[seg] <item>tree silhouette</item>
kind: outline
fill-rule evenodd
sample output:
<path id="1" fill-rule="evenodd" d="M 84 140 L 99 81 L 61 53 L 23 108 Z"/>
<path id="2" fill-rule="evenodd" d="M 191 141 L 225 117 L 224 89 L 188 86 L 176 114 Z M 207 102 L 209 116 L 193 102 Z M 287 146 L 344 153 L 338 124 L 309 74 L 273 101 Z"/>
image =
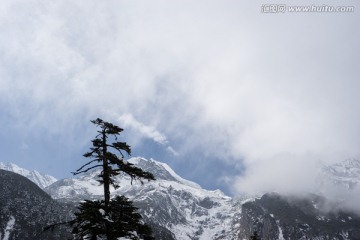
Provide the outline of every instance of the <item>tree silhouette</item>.
<path id="1" fill-rule="evenodd" d="M 261 240 L 261 239 L 258 234 L 257 231 L 254 231 L 253 235 L 251 237 L 250 235 L 250 240 Z"/>
<path id="2" fill-rule="evenodd" d="M 79 211 L 76 215 L 76 219 L 69 224 L 73 226 L 74 235 L 78 239 L 83 239 L 84 237 L 97 240 L 97 236 L 106 236 L 106 240 L 112 240 L 122 236 L 127 236 L 137 240 L 136 235 L 127 235 L 124 233 L 138 232 L 142 232 L 146 239 L 151 239 L 149 232 L 150 228 L 140 222 L 141 216 L 135 212 L 136 208 L 134 208 L 129 200 L 123 197 L 117 197 L 111 200 L 110 195 L 110 184 L 116 189 L 120 186 L 116 182 L 115 177 L 121 173 L 125 173 L 131 177 L 131 182 L 138 179 L 142 184 L 144 180 L 155 180 L 153 174 L 145 171 L 124 160 L 124 151 L 127 155 L 131 154 L 130 146 L 125 142 L 118 142 L 117 139 L 123 129 L 117 126 L 97 118 L 98 119 L 90 121 L 99 128 L 97 136 L 92 141 L 92 146 L 89 151 L 82 156 L 92 159 L 72 173 L 75 175 L 88 172 L 88 171 L 100 168 L 101 172 L 98 176 L 98 181 L 103 185 L 104 193 L 104 201 L 86 201 L 80 204 Z"/>
<path id="3" fill-rule="evenodd" d="M 136 239 L 153 240 L 151 228 L 141 222 L 141 215 L 137 212 L 137 208 L 133 206 L 132 202 L 123 196 L 118 196 L 110 200 L 109 207 L 110 211 L 108 216 L 105 216 L 104 205 L 104 201 L 95 201 L 85 200 L 85 202 L 81 203 L 79 207 L 79 212 L 75 213 L 76 218 L 70 223 L 73 227 L 73 233 L 76 240 L 88 239 L 92 240 L 103 239 L 117 239 L 120 237 L 125 237 L 129 239 Z M 105 228 L 109 228 L 112 230 L 107 232 Z"/>

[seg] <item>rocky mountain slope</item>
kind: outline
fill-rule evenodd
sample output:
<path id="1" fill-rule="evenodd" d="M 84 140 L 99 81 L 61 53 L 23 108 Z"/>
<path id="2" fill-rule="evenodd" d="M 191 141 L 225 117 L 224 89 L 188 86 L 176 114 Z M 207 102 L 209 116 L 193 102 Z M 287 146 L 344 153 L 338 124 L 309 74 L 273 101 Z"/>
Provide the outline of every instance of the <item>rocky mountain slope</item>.
<path id="1" fill-rule="evenodd" d="M 130 177 L 122 175 L 117 178 L 120 188 L 116 190 L 112 189 L 112 195 L 125 195 L 135 202 L 146 222 L 152 226 L 156 239 L 200 240 L 231 239 L 249 239 L 252 232 L 257 231 L 262 239 L 316 239 L 353 240 L 360 239 L 360 218 L 354 212 L 343 210 L 336 205 L 330 205 L 325 198 L 315 194 L 310 194 L 301 198 L 292 196 L 281 196 L 275 193 L 266 194 L 259 198 L 251 197 L 241 197 L 232 198 L 219 191 L 209 191 L 201 188 L 198 184 L 186 180 L 177 175 L 168 165 L 154 160 L 149 160 L 142 158 L 133 158 L 128 161 L 139 167 L 154 174 L 157 180 L 142 184 L 138 182 L 131 183 Z M 94 171 L 74 178 L 64 179 L 58 181 L 43 189 L 61 204 L 70 204 L 76 205 L 80 200 L 101 198 L 103 189 L 96 180 L 100 171 Z M 360 162 L 356 160 L 347 160 L 336 165 L 324 167 L 321 171 L 322 184 L 328 184 L 332 182 L 350 191 L 358 189 Z M 7 228 L 12 229 L 13 222 L 20 218 L 9 211 L 0 226 L 4 237 Z M 63 218 L 70 217 L 61 211 L 57 214 Z M 35 202 L 31 205 L 37 205 L 41 203 Z M 350 189 L 348 183 L 352 183 Z M 340 203 L 330 202 L 334 204 L 342 204 Z"/>
<path id="2" fill-rule="evenodd" d="M 248 239 L 254 231 L 258 231 L 263 239 L 306 239 L 310 236 L 314 239 L 358 239 L 358 234 L 356 229 L 360 229 L 359 217 L 351 212 L 342 212 L 327 214 L 322 211 L 321 203 L 325 204 L 325 200 L 317 195 L 310 195 L 303 198 L 287 197 L 281 197 L 276 194 L 268 194 L 259 199 L 242 197 L 234 198 L 225 195 L 220 191 L 211 191 L 205 190 L 195 183 L 186 180 L 180 177 L 166 164 L 152 160 L 148 160 L 141 158 L 133 158 L 128 161 L 138 166 L 153 173 L 158 180 L 141 184 L 137 182 L 131 183 L 130 178 L 126 176 L 117 177 L 121 187 L 117 190 L 112 189 L 113 194 L 125 195 L 135 202 L 147 222 L 158 232 L 157 239 L 202 239 L 206 240 L 213 239 Z M 103 192 L 96 179 L 99 172 L 94 172 L 75 178 L 61 180 L 44 189 L 56 199 L 64 201 L 78 201 L 85 198 L 98 198 Z M 326 176 L 330 180 L 333 175 L 329 171 Z M 360 177 L 360 175 L 352 174 L 353 180 Z M 349 162 L 343 164 L 344 168 L 348 169 Z M 356 167 L 356 159 L 350 163 Z M 351 176 L 345 174 L 347 180 Z M 350 173 L 356 172 L 353 168 Z"/>
<path id="3" fill-rule="evenodd" d="M 60 203 L 54 200 L 36 185 L 28 179 L 18 174 L 0 169 L 0 239 L 5 240 L 33 239 L 46 240 L 50 239 L 59 240 L 67 239 L 70 236 L 68 230 L 64 228 L 59 228 L 52 232 L 43 232 L 43 228 L 47 225 L 63 221 L 67 221 L 71 216 L 69 215 L 70 209 L 67 205 Z"/>
<path id="4" fill-rule="evenodd" d="M 331 239 L 337 239 L 341 240 L 350 239 L 360 239 L 360 217 L 352 212 L 342 211 L 326 212 L 322 211 L 322 205 L 327 204 L 326 199 L 316 195 L 309 195 L 305 198 L 299 198 L 291 196 L 281 196 L 275 193 L 264 195 L 260 198 L 242 205 L 242 210 L 240 223 L 241 229 L 237 239 L 247 238 L 252 233 L 256 231 L 264 239 L 316 239 L 320 240 Z"/>
<path id="5" fill-rule="evenodd" d="M 27 178 L 36 184 L 42 189 L 48 186 L 57 181 L 57 179 L 49 175 L 40 173 L 36 171 L 30 171 L 26 169 L 20 167 L 15 164 L 11 163 L 4 163 L 0 162 L 0 169 L 1 169 L 13 172 L 21 175 Z"/>
<path id="6" fill-rule="evenodd" d="M 241 219 L 240 223 L 241 229 L 238 238 L 241 239 L 245 238 L 256 230 L 263 239 L 310 239 L 323 240 L 327 239 L 346 240 L 360 240 L 360 212 L 358 207 L 354 208 L 354 202 L 359 206 L 360 198 L 360 161 L 355 159 L 348 159 L 341 162 L 330 165 L 323 165 L 319 168 L 318 183 L 318 191 L 314 194 L 308 194 L 301 197 L 289 196 L 284 196 L 274 193 L 270 193 L 266 194 L 261 197 L 242 205 Z M 321 195 L 325 193 L 332 198 L 327 199 Z M 329 189 L 333 194 L 328 194 Z"/>

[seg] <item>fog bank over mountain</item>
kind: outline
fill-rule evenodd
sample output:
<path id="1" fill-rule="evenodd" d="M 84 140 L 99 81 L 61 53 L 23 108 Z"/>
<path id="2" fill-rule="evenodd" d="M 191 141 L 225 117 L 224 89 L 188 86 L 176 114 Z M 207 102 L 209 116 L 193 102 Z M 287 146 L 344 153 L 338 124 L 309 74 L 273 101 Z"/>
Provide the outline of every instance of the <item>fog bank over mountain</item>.
<path id="1" fill-rule="evenodd" d="M 239 193 L 246 193 L 259 194 L 271 191 L 286 195 L 290 195 L 306 198 L 308 194 L 314 193 L 326 197 L 327 201 L 322 210 L 327 212 L 331 211 L 348 210 L 356 212 L 360 215 L 360 207 L 358 203 L 360 199 L 360 161 L 356 159 L 347 159 L 333 164 L 329 164 L 318 161 L 314 161 L 315 164 L 304 167 L 303 163 L 287 161 L 290 164 L 299 164 L 288 167 L 284 165 L 285 159 L 278 159 L 278 166 L 276 161 L 272 161 L 271 165 L 261 164 L 254 166 L 258 169 L 248 171 L 247 175 L 237 178 L 235 186 Z"/>
<path id="2" fill-rule="evenodd" d="M 212 189 L 233 187 L 235 192 L 270 190 L 290 192 L 305 192 L 314 188 L 318 161 L 330 164 L 349 158 L 360 158 L 360 106 L 360 80 L 360 27 L 360 1 L 350 2 L 356 8 L 354 13 L 262 13 L 263 1 L 242 2 L 234 0 L 165 1 L 161 0 L 138 3 L 134 1 L 82 1 L 66 2 L 3 0 L 0 9 L 0 131 L 0 145 L 4 160 L 62 178 L 82 164 L 82 154 L 87 150 L 95 132 L 89 121 L 98 117 L 125 128 L 124 138 L 140 155 L 165 161 L 184 177 Z M 293 0 L 292 5 L 305 5 L 304 1 Z M 336 0 L 331 5 L 351 4 Z"/>

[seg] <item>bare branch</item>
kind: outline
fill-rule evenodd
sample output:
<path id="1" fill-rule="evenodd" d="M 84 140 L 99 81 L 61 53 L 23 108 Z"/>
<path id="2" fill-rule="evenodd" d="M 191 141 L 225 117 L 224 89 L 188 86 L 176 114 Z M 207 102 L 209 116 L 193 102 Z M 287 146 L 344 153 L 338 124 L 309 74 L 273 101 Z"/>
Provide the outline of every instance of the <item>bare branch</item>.
<path id="1" fill-rule="evenodd" d="M 85 164 L 75 171 L 77 172 L 81 170 L 86 166 L 92 163 L 93 162 L 98 161 L 98 163 L 100 159 L 99 158 L 95 159 Z"/>
<path id="2" fill-rule="evenodd" d="M 88 172 L 88 171 L 97 167 L 101 167 L 104 165 L 96 165 L 91 167 L 90 167 L 85 170 L 82 171 L 72 172 L 73 175 L 77 175 L 83 173 Z"/>

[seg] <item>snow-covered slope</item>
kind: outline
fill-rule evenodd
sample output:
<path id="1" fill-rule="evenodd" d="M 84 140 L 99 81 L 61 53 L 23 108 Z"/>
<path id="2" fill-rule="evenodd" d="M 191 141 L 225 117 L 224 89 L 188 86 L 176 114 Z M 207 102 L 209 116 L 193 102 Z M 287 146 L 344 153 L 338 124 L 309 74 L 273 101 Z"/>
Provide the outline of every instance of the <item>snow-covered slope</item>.
<path id="1" fill-rule="evenodd" d="M 341 186 L 349 190 L 351 190 L 357 187 L 360 187 L 360 161 L 356 159 L 347 159 L 342 162 L 326 166 L 325 164 L 321 169 L 320 175 L 319 177 L 322 183 L 328 185 L 334 185 Z"/>
<path id="2" fill-rule="evenodd" d="M 329 239 L 328 236 L 335 240 L 343 240 L 360 239 L 360 217 L 353 212 L 344 212 L 340 210 L 335 213 L 327 214 L 321 211 L 319 206 L 326 203 L 325 198 L 315 194 L 304 199 L 300 199 L 293 196 L 289 197 L 271 194 L 266 194 L 260 198 L 238 196 L 234 198 L 227 196 L 219 190 L 213 191 L 202 189 L 198 184 L 184 179 L 177 175 L 167 164 L 156 161 L 152 159 L 148 160 L 143 158 L 131 158 L 129 162 L 155 175 L 156 181 L 144 182 L 144 184 L 135 181 L 131 184 L 131 179 L 125 175 L 118 176 L 116 181 L 121 186 L 117 189 L 111 189 L 112 195 L 125 195 L 133 201 L 138 208 L 144 219 L 152 227 L 156 239 L 198 240 L 233 239 L 249 239 L 251 234 L 256 230 L 263 239 L 306 239 L 310 236 L 314 239 Z M 102 197 L 103 189 L 96 180 L 101 171 L 94 171 L 72 178 L 60 180 L 43 189 L 54 198 L 69 203 L 77 203 L 84 199 L 98 199 Z M 319 177 L 327 184 L 340 186 L 350 191 L 358 188 L 360 175 L 359 168 L 360 162 L 356 160 L 347 160 L 341 163 L 330 166 L 324 166 Z"/>
<path id="3" fill-rule="evenodd" d="M 49 175 L 43 174 L 40 173 L 34 170 L 30 171 L 26 169 L 20 167 L 15 164 L 11 163 L 4 163 L 0 162 L 0 169 L 1 169 L 13 172 L 21 175 L 27 178 L 36 184 L 42 189 L 48 186 L 57 181 L 57 179 Z"/>
<path id="4" fill-rule="evenodd" d="M 95 198 L 103 194 L 103 188 L 96 179 L 100 172 L 100 170 L 96 170 L 74 178 L 63 179 L 58 181 L 45 189 L 50 195 L 56 199 L 82 198 L 86 197 Z M 150 160 L 138 157 L 129 159 L 128 161 L 136 166 L 141 168 L 146 171 L 153 173 L 156 179 L 156 183 L 164 182 L 168 182 L 196 190 L 202 190 L 198 184 L 184 179 L 177 175 L 167 164 L 156 161 L 152 159 Z M 116 179 L 119 182 L 120 188 L 116 190 L 112 188 L 111 191 L 114 194 L 121 194 L 138 188 L 153 184 L 155 182 L 145 182 L 145 186 L 140 183 L 134 181 L 132 184 L 130 177 L 125 175 L 121 175 Z"/>
<path id="5" fill-rule="evenodd" d="M 197 183 L 190 181 L 187 180 L 181 177 L 174 172 L 172 168 L 165 163 L 160 162 L 153 159 L 148 160 L 144 158 L 138 157 L 137 158 L 133 158 L 129 159 L 129 162 L 143 169 L 143 170 L 148 171 L 154 174 L 156 178 L 157 179 L 161 179 L 165 180 L 176 181 L 182 184 L 196 188 L 202 188 Z"/>
<path id="6" fill-rule="evenodd" d="M 148 160 L 143 158 L 133 158 L 128 161 L 141 168 L 154 174 L 156 181 L 145 182 L 142 184 L 138 182 L 131 183 L 131 179 L 127 176 L 123 175 L 117 178 L 120 186 L 117 190 L 111 189 L 112 195 L 124 195 L 133 200 L 140 209 L 145 219 L 155 225 L 163 227 L 171 231 L 174 235 L 174 239 L 200 239 L 207 240 L 212 239 L 216 236 L 217 239 L 233 239 L 237 227 L 238 217 L 241 211 L 241 204 L 219 191 L 210 191 L 203 189 L 197 184 L 182 178 L 175 173 L 167 164 L 156 161 L 152 159 Z M 66 179 L 58 181 L 45 189 L 51 196 L 57 199 L 73 199 L 73 200 L 97 198 L 102 194 L 103 189 L 95 179 L 99 172 L 94 170 L 94 172 L 72 179 Z"/>
<path id="7" fill-rule="evenodd" d="M 352 221 L 349 226 L 336 218 L 332 218 L 331 224 L 322 222 L 317 220 L 318 214 L 310 205 L 305 208 L 301 205 L 289 208 L 280 197 L 263 197 L 261 201 L 251 197 L 242 197 L 232 198 L 223 194 L 220 190 L 212 191 L 203 189 L 197 184 L 182 178 L 175 173 L 167 164 L 142 158 L 133 158 L 128 161 L 141 169 L 154 173 L 156 181 L 145 182 L 142 186 L 138 181 L 131 184 L 131 179 L 125 175 L 120 175 L 117 180 L 120 186 L 117 190 L 111 189 L 112 195 L 125 195 L 136 204 L 145 220 L 155 229 L 165 229 L 171 233 L 165 237 L 158 235 L 156 239 L 176 239 L 180 240 L 195 239 L 201 240 L 222 239 L 248 239 L 254 230 L 255 223 L 260 226 L 257 230 L 266 240 L 269 233 L 272 237 L 268 239 L 284 238 L 288 239 L 299 234 L 302 238 L 309 234 L 320 239 L 327 234 L 333 234 L 335 239 L 339 239 L 329 226 L 334 223 L 339 229 L 344 229 L 345 232 L 354 234 L 350 225 L 358 225 L 358 219 L 351 215 Z M 45 189 L 53 198 L 69 201 L 78 201 L 82 199 L 93 199 L 101 197 L 103 189 L 96 180 L 99 170 L 71 179 L 60 180 Z M 327 170 L 323 169 L 321 177 L 325 179 L 336 179 L 338 184 L 357 183 L 360 176 L 358 170 L 358 161 L 346 161 L 338 165 L 328 166 Z M 282 226 L 284 222 L 288 221 L 288 216 L 296 217 L 302 211 L 312 213 L 305 216 L 302 224 L 310 226 L 306 231 L 298 231 L 294 228 Z M 308 203 L 300 198 L 299 203 Z M 274 213 L 276 209 L 280 212 L 275 215 Z M 268 230 L 274 228 L 278 229 L 273 231 Z M 317 235 L 316 231 L 323 231 Z"/>

